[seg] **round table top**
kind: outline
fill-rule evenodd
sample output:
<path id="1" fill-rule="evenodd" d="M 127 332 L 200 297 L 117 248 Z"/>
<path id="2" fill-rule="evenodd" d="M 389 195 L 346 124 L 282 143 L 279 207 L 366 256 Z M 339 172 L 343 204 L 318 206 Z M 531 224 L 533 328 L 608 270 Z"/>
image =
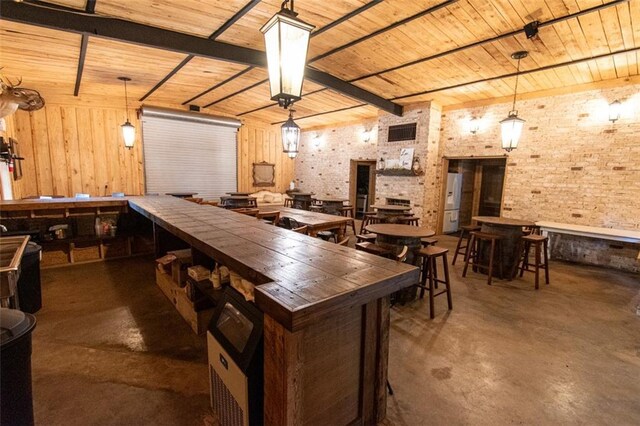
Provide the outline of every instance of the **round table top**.
<path id="1" fill-rule="evenodd" d="M 246 200 L 257 199 L 257 197 L 248 196 L 240 195 L 231 195 L 227 196 L 221 196 L 220 199 L 221 199 L 230 200 L 228 199 L 235 200 Z"/>
<path id="2" fill-rule="evenodd" d="M 348 199 L 331 197 L 316 197 L 316 200 L 324 202 L 332 202 L 341 203 L 345 201 L 348 201 Z"/>
<path id="3" fill-rule="evenodd" d="M 371 207 L 378 210 L 401 211 L 406 211 L 411 210 L 411 206 L 399 205 L 391 205 L 373 204 L 375 205 L 371 205 Z"/>
<path id="4" fill-rule="evenodd" d="M 169 195 L 177 197 L 194 197 L 192 196 L 199 194 L 196 192 L 173 192 L 171 193 L 166 193 L 166 195 Z"/>
<path id="5" fill-rule="evenodd" d="M 496 225 L 510 226 L 519 227 L 528 227 L 535 226 L 535 222 L 531 221 L 510 218 L 490 216 L 474 216 L 472 219 L 477 222 Z"/>
<path id="6" fill-rule="evenodd" d="M 230 195 L 231 196 L 248 196 L 252 193 L 250 192 L 227 192 L 226 194 Z"/>
<path id="7" fill-rule="evenodd" d="M 314 193 L 299 192 L 295 192 L 290 195 L 294 197 L 294 198 L 300 196 L 304 197 L 308 197 L 314 195 Z"/>
<path id="8" fill-rule="evenodd" d="M 365 229 L 369 232 L 381 235 L 404 238 L 420 238 L 429 237 L 435 235 L 434 231 L 426 227 L 396 224 L 373 224 L 366 226 Z"/>

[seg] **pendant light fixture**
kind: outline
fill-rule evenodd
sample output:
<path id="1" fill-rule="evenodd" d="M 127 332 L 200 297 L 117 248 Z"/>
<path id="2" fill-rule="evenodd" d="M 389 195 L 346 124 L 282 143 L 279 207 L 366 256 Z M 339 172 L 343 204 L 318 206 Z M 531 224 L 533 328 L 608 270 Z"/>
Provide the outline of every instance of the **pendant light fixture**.
<path id="1" fill-rule="evenodd" d="M 132 149 L 134 145 L 135 139 L 135 127 L 130 123 L 129 118 L 128 107 L 128 103 L 127 82 L 132 80 L 127 77 L 118 77 L 118 79 L 124 82 L 125 96 L 126 122 L 121 125 L 124 143 L 127 149 Z"/>
<path id="2" fill-rule="evenodd" d="M 283 148 L 283 152 L 287 154 L 291 159 L 295 158 L 298 153 L 301 130 L 299 126 L 293 121 L 293 114 L 294 110 L 290 110 L 288 120 L 282 125 L 281 129 L 281 133 Z"/>
<path id="3" fill-rule="evenodd" d="M 500 122 L 501 126 L 502 140 L 502 148 L 509 152 L 512 150 L 517 148 L 525 121 L 518 117 L 518 113 L 515 108 L 517 93 L 520 64 L 521 59 L 528 57 L 528 51 L 519 51 L 512 54 L 511 57 L 517 60 L 517 68 L 512 110 L 509 112 L 508 117 Z"/>
<path id="4" fill-rule="evenodd" d="M 271 100 L 277 101 L 280 106 L 286 108 L 294 102 L 301 99 L 301 94 L 304 77 L 310 34 L 314 26 L 297 19 L 297 14 L 294 10 L 294 0 L 284 0 L 281 6 L 281 10 L 268 21 L 261 29 L 264 36 L 270 84 Z"/>

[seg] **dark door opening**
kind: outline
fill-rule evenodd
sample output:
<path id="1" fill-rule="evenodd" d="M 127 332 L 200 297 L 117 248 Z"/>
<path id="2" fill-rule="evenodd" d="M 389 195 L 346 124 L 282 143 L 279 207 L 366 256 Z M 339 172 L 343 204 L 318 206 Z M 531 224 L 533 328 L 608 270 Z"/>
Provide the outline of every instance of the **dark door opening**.
<path id="1" fill-rule="evenodd" d="M 350 198 L 351 202 L 355 207 L 356 218 L 362 218 L 364 213 L 369 210 L 369 205 L 373 204 L 375 199 L 375 176 L 376 160 L 366 160 L 362 161 L 356 160 L 351 160 L 350 187 Z"/>
<path id="2" fill-rule="evenodd" d="M 448 233 L 458 232 L 460 226 L 472 224 L 472 216 L 501 216 L 501 211 L 506 163 L 506 158 L 462 158 L 460 159 L 445 159 L 443 171 L 446 177 L 443 189 L 443 201 L 440 208 L 439 232 Z"/>

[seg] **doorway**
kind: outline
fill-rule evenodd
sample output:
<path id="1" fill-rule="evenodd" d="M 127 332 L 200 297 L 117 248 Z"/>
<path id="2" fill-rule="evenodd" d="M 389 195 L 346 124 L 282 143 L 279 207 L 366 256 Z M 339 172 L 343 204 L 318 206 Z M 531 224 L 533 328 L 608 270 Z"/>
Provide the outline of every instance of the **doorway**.
<path id="1" fill-rule="evenodd" d="M 361 219 L 372 203 L 373 205 L 375 198 L 375 185 L 376 177 L 375 173 L 377 160 L 351 160 L 350 165 L 350 184 L 349 197 L 351 205 L 355 206 L 355 210 L 356 218 Z"/>
<path id="2" fill-rule="evenodd" d="M 488 157 L 484 158 L 444 158 L 443 163 L 443 187 L 438 220 L 438 233 L 454 233 L 458 231 L 460 226 L 472 224 L 472 216 L 500 216 L 501 214 L 506 167 L 506 157 Z"/>

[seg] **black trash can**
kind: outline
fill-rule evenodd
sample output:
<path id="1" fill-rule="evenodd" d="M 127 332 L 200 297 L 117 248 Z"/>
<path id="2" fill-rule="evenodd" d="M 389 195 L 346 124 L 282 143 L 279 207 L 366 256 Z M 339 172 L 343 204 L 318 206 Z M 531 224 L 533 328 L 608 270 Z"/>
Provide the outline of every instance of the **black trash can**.
<path id="1" fill-rule="evenodd" d="M 19 307 L 23 312 L 32 313 L 38 312 L 42 306 L 40 267 L 40 262 L 42 247 L 34 242 L 29 242 L 22 257 L 21 266 L 21 271 L 17 285 L 17 289 L 19 300 Z"/>
<path id="2" fill-rule="evenodd" d="M 13 309 L 0 308 L 0 424 L 16 426 L 34 425 L 31 372 L 32 332 L 36 325 L 36 319 L 33 315 Z"/>

